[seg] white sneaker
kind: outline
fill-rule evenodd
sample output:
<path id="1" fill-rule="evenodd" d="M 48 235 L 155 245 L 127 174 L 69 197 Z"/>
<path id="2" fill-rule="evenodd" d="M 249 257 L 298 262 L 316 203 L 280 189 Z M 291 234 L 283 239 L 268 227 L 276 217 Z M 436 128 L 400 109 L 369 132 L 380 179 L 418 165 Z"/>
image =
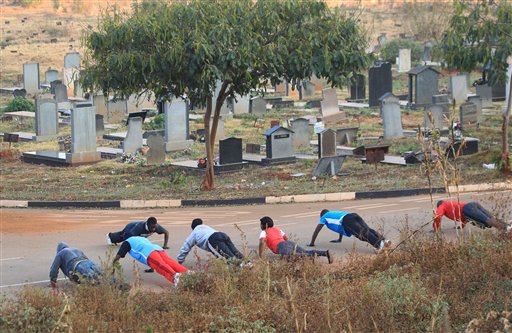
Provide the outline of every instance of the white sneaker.
<path id="1" fill-rule="evenodd" d="M 506 229 L 506 232 L 511 233 L 512 233 L 512 223 L 508 225 Z"/>
<path id="2" fill-rule="evenodd" d="M 175 273 L 174 278 L 174 287 L 177 288 L 178 286 L 181 274 L 182 273 Z"/>
<path id="3" fill-rule="evenodd" d="M 109 233 L 106 234 L 106 239 L 107 245 L 111 245 L 113 244 L 110 238 Z"/>
<path id="4" fill-rule="evenodd" d="M 246 263 L 242 262 L 240 265 L 241 268 L 247 267 L 248 268 L 252 268 L 253 266 L 254 265 L 250 262 L 248 262 Z"/>
<path id="5" fill-rule="evenodd" d="M 386 252 L 390 248 L 392 244 L 390 240 L 381 240 L 380 244 L 378 249 L 376 249 L 376 253 L 379 254 Z"/>

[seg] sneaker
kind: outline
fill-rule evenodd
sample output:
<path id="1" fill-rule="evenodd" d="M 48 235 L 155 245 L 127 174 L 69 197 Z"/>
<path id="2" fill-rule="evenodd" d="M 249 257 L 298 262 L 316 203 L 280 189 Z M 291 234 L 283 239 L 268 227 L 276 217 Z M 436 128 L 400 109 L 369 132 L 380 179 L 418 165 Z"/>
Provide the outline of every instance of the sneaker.
<path id="1" fill-rule="evenodd" d="M 181 274 L 182 273 L 175 273 L 174 278 L 174 287 L 177 288 L 178 286 Z"/>
<path id="2" fill-rule="evenodd" d="M 376 253 L 379 254 L 386 252 L 389 250 L 392 244 L 390 240 L 381 240 L 379 244 L 379 248 L 377 250 L 376 248 Z"/>
<path id="3" fill-rule="evenodd" d="M 247 267 L 248 268 L 252 268 L 254 265 L 253 266 L 252 262 L 246 262 L 248 263 L 242 262 L 240 265 L 241 268 Z"/>
<path id="4" fill-rule="evenodd" d="M 107 233 L 106 236 L 106 240 L 108 246 L 109 244 L 109 246 L 113 244 L 110 238 L 110 233 Z"/>
<path id="5" fill-rule="evenodd" d="M 328 261 L 328 263 L 331 264 L 334 262 L 334 258 L 332 253 L 331 253 L 329 249 L 328 251 L 327 249 L 326 254 Z"/>
<path id="6" fill-rule="evenodd" d="M 508 233 L 512 233 L 512 223 L 508 225 L 506 229 L 507 234 Z"/>

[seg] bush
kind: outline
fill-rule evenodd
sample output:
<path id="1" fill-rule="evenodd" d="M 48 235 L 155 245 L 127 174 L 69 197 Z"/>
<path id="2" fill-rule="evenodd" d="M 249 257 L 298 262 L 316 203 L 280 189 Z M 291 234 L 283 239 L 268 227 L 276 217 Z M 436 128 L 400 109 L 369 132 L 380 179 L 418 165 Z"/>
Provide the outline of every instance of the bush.
<path id="1" fill-rule="evenodd" d="M 408 39 L 394 39 L 385 44 L 379 53 L 384 60 L 394 64 L 396 61 L 396 57 L 398 57 L 400 49 L 411 49 L 411 62 L 417 62 L 421 59 L 422 48 L 421 44 L 415 41 Z"/>
<path id="2" fill-rule="evenodd" d="M 144 124 L 144 129 L 147 130 L 153 130 L 164 129 L 165 125 L 165 114 L 163 113 L 154 117 L 148 124 Z"/>
<path id="3" fill-rule="evenodd" d="M 3 112 L 24 111 L 34 111 L 35 107 L 33 102 L 23 97 L 16 97 L 4 108 Z"/>

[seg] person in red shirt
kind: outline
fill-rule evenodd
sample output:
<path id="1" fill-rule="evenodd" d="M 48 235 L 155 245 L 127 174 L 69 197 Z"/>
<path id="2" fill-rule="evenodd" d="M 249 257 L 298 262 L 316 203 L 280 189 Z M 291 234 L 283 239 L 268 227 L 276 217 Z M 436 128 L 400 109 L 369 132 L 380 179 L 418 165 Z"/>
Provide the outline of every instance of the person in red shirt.
<path id="1" fill-rule="evenodd" d="M 295 254 L 309 256 L 326 256 L 330 265 L 333 261 L 333 257 L 329 250 L 325 251 L 321 250 L 306 250 L 291 241 L 289 241 L 287 235 L 280 229 L 274 226 L 273 220 L 270 217 L 266 216 L 260 219 L 260 227 L 262 231 L 260 235 L 259 248 L 259 253 L 260 259 L 263 255 L 266 244 L 273 253 L 277 254 L 290 256 Z"/>
<path id="2" fill-rule="evenodd" d="M 440 230 L 440 222 L 442 217 L 445 216 L 454 221 L 462 223 L 462 228 L 469 222 L 483 229 L 493 227 L 508 232 L 512 232 L 512 224 L 508 225 L 503 221 L 495 217 L 477 202 L 473 202 L 463 203 L 455 201 L 445 201 L 441 200 L 437 202 L 437 208 L 433 225 L 434 232 Z"/>

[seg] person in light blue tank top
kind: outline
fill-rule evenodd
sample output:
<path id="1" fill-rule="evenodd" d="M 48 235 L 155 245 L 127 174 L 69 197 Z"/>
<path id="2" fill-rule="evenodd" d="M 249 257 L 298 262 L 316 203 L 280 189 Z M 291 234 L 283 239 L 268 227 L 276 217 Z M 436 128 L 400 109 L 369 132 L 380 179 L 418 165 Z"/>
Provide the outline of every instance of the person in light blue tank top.
<path id="1" fill-rule="evenodd" d="M 321 211 L 319 223 L 314 231 L 310 244 L 307 246 L 315 246 L 315 241 L 319 233 L 324 226 L 325 225 L 329 229 L 339 234 L 339 238 L 331 241 L 332 242 L 337 243 L 341 242 L 343 236 L 350 237 L 353 235 L 357 238 L 370 244 L 380 253 L 391 245 L 390 241 L 385 239 L 384 236 L 368 226 L 364 220 L 357 214 L 349 212 L 339 211 L 330 211 L 325 209 Z"/>

